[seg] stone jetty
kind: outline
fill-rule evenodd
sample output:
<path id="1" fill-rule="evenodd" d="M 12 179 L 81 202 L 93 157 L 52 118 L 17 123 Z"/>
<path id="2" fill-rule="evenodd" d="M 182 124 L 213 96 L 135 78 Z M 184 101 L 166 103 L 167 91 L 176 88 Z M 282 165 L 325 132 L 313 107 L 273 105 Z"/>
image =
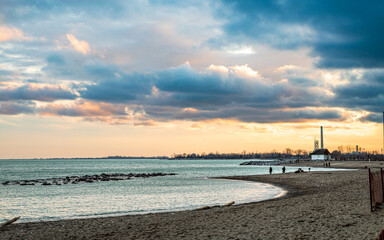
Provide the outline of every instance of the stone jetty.
<path id="1" fill-rule="evenodd" d="M 281 165 L 290 164 L 298 162 L 298 160 L 296 159 L 278 159 L 280 160 L 264 161 L 257 160 L 251 161 L 247 161 L 239 164 L 242 165 L 249 165 L 266 166 L 276 166 Z"/>
<path id="2" fill-rule="evenodd" d="M 250 165 L 265 166 L 276 165 L 280 165 L 281 163 L 281 161 L 248 161 L 246 162 L 240 163 L 240 165 Z"/>
<path id="3" fill-rule="evenodd" d="M 79 184 L 84 183 L 92 183 L 97 182 L 114 181 L 129 180 L 135 178 L 145 178 L 161 176 L 174 175 L 178 175 L 175 173 L 130 173 L 126 174 L 122 173 L 115 173 L 109 174 L 103 173 L 99 175 L 70 176 L 59 178 L 48 178 L 44 179 L 26 180 L 20 180 L 8 181 L 2 182 L 2 185 L 18 185 L 22 186 L 33 185 L 41 185 L 43 186 L 52 185 Z"/>

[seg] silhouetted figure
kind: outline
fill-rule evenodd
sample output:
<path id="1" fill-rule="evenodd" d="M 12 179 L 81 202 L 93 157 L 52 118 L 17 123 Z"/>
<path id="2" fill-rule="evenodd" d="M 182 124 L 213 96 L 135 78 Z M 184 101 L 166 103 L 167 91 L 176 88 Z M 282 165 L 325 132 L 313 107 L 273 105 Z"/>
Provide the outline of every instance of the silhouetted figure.
<path id="1" fill-rule="evenodd" d="M 308 168 L 308 171 L 312 170 L 310 169 L 312 168 Z"/>
<path id="2" fill-rule="evenodd" d="M 328 163 L 328 167 L 331 167 L 330 162 Z"/>
<path id="3" fill-rule="evenodd" d="M 272 174 L 272 167 L 269 168 L 269 173 Z"/>
<path id="4" fill-rule="evenodd" d="M 285 166 L 282 168 L 282 173 L 284 174 L 286 169 Z"/>

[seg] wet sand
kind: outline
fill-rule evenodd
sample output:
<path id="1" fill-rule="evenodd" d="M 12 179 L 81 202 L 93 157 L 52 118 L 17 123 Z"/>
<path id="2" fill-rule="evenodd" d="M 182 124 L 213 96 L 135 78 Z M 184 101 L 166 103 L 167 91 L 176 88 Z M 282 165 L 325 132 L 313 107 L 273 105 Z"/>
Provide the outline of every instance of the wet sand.
<path id="1" fill-rule="evenodd" d="M 283 197 L 266 201 L 205 210 L 164 213 L 101 218 L 69 220 L 46 222 L 12 224 L 0 229 L 0 239 L 166 239 L 374 239 L 384 227 L 384 210 L 370 211 L 369 189 L 367 169 L 363 167 L 384 167 L 383 163 L 377 162 L 331 162 L 331 167 L 350 168 L 357 168 L 359 170 L 334 172 L 314 172 L 247 176 L 229 177 L 233 179 L 255 181 L 274 184 L 288 190 L 288 194 Z M 323 163 L 306 162 L 296 165 L 313 167 L 322 165 Z"/>

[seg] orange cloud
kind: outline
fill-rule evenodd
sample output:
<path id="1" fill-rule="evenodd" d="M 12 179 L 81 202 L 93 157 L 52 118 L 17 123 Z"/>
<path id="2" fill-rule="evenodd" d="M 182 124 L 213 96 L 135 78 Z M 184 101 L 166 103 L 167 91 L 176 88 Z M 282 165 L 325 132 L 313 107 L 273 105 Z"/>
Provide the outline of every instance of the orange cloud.
<path id="1" fill-rule="evenodd" d="M 86 117 L 121 115 L 125 115 L 124 106 L 104 103 L 98 103 L 82 101 L 78 101 L 74 104 L 67 105 L 65 104 L 49 104 L 43 108 L 42 107 L 39 111 L 41 115 L 56 116 Z"/>
<path id="2" fill-rule="evenodd" d="M 156 126 L 157 122 L 148 118 L 144 112 L 131 110 L 129 107 L 121 104 L 114 104 L 99 102 L 92 102 L 80 100 L 68 104 L 64 103 L 49 103 L 45 104 L 38 109 L 37 113 L 44 116 L 56 116 L 77 117 L 81 117 L 85 120 L 91 122 L 104 122 L 112 125 L 129 124 L 133 126 Z"/>
<path id="3" fill-rule="evenodd" d="M 85 55 L 91 51 L 89 44 L 85 41 L 78 40 L 76 37 L 71 34 L 66 34 L 67 39 L 69 40 L 71 44 L 75 49 L 75 50 L 80 52 Z"/>
<path id="4" fill-rule="evenodd" d="M 23 31 L 19 29 L 15 28 L 9 28 L 4 26 L 0 26 L 0 42 L 12 40 L 24 40 L 29 38 L 25 37 Z"/>

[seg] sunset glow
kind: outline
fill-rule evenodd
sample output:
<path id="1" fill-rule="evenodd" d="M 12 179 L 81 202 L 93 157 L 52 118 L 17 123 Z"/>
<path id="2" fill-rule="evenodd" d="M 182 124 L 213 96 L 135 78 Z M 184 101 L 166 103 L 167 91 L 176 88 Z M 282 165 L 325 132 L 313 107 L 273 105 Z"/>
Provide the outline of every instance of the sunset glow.
<path id="1" fill-rule="evenodd" d="M 186 1 L 182 3 L 171 1 L 113 1 L 92 1 L 86 4 L 81 1 L 6 1 L 0 2 L 0 158 L 77 157 L 95 157 L 113 155 L 138 156 L 170 156 L 174 153 L 231 152 L 259 152 L 282 151 L 286 148 L 313 150 L 314 139 L 319 138 L 320 126 L 324 126 L 325 146 L 332 151 L 341 145 L 359 145 L 367 151 L 381 151 L 383 140 L 382 113 L 384 109 L 384 54 L 381 46 L 384 35 L 379 31 L 384 23 L 376 17 L 374 5 L 360 3 L 361 14 L 332 1 L 326 3 L 314 2 L 298 7 L 294 1 L 274 1 L 270 3 L 217 0 L 213 1 Z"/>

